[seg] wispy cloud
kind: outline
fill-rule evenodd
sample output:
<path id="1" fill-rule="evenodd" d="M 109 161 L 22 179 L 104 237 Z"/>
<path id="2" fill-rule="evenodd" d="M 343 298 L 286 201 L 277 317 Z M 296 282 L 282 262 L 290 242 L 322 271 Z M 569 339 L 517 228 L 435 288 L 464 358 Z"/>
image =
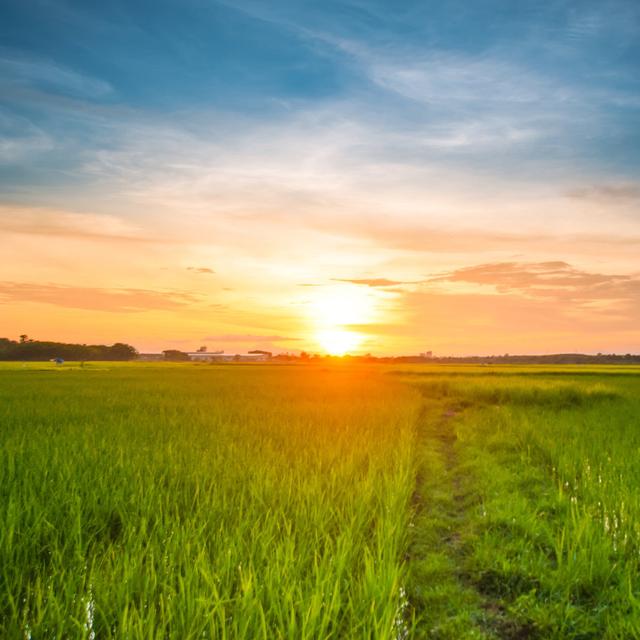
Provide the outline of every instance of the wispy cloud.
<path id="1" fill-rule="evenodd" d="M 139 242 L 160 241 L 156 238 L 149 236 L 147 231 L 127 220 L 115 215 L 106 214 L 80 213 L 42 207 L 29 207 L 21 205 L 5 204 L 0 204 L 0 231 L 7 233 L 40 236 L 54 236 L 85 239 L 130 241 Z"/>
<path id="2" fill-rule="evenodd" d="M 636 183 L 629 183 L 625 184 L 596 184 L 572 189 L 567 192 L 567 197 L 584 200 L 593 200 L 608 203 L 613 203 L 623 201 L 635 201 L 640 200 L 640 184 Z"/>
<path id="3" fill-rule="evenodd" d="M 599 226 L 592 230 L 586 225 L 570 229 L 560 226 L 554 230 L 544 214 L 539 214 L 539 209 L 546 208 L 545 213 L 563 210 L 558 199 L 537 201 L 534 197 L 530 203 L 522 199 L 520 208 L 530 213 L 527 220 L 509 220 L 509 204 L 496 202 L 492 217 L 485 216 L 485 228 L 469 225 L 473 220 L 475 211 L 466 211 L 467 225 L 462 226 L 456 218 L 454 209 L 457 203 L 461 207 L 468 203 L 460 200 L 442 204 L 444 210 L 451 208 L 450 221 L 440 221 L 439 216 L 419 215 L 411 210 L 402 212 L 402 203 L 398 207 L 398 216 L 386 215 L 381 202 L 378 212 L 372 207 L 370 211 L 351 216 L 342 216 L 319 212 L 311 212 L 303 217 L 274 213 L 271 218 L 292 229 L 303 226 L 325 232 L 331 232 L 366 242 L 375 247 L 397 251 L 436 254 L 451 253 L 480 254 L 522 251 L 529 254 L 538 252 L 565 255 L 579 253 L 604 255 L 608 252 L 619 255 L 634 255 L 640 248 L 640 228 L 619 225 L 619 233 L 601 231 Z M 563 213 L 567 216 L 574 212 L 565 208 Z M 539 223 L 545 221 L 545 230 Z"/>
<path id="4" fill-rule="evenodd" d="M 242 334 L 223 334 L 219 335 L 211 335 L 203 337 L 202 340 L 210 341 L 218 343 L 254 343 L 256 344 L 291 341 L 296 341 L 300 340 L 299 338 L 276 335 Z"/>
<path id="5" fill-rule="evenodd" d="M 193 271 L 200 274 L 215 274 L 215 271 L 207 267 L 193 267 L 191 266 L 186 268 L 189 271 Z"/>
<path id="6" fill-rule="evenodd" d="M 550 261 L 539 263 L 518 263 L 512 262 L 485 264 L 463 268 L 429 279 L 430 283 L 446 282 L 451 283 L 464 283 L 494 287 L 498 293 L 518 293 L 537 298 L 549 298 L 586 303 L 601 301 L 640 302 L 640 275 L 626 275 L 594 273 L 578 269 L 562 261 Z"/>
<path id="7" fill-rule="evenodd" d="M 515 293 L 498 295 L 476 293 L 450 294 L 433 291 L 413 291 L 404 293 L 400 302 L 405 314 L 405 328 L 412 327 L 412 343 L 424 344 L 424 349 L 433 349 L 438 353 L 527 353 L 616 351 L 625 353 L 637 349 L 639 335 L 637 327 L 640 320 L 640 305 L 622 310 L 611 305 L 587 309 L 570 301 L 561 300 L 550 303 L 548 298 L 526 297 Z"/>
<path id="8" fill-rule="evenodd" d="M 416 284 L 416 281 L 404 281 L 392 280 L 385 278 L 373 278 L 351 279 L 332 278 L 332 281 L 341 282 L 372 287 L 389 287 L 406 284 Z"/>
<path id="9" fill-rule="evenodd" d="M 0 163 L 13 163 L 22 162 L 35 155 L 50 151 L 55 147 L 52 137 L 46 131 L 30 122 L 26 117 L 11 113 L 7 110 L 0 107 Z"/>
<path id="10" fill-rule="evenodd" d="M 484 106 L 522 105 L 566 98 L 566 90 L 558 97 L 559 88 L 550 84 L 549 80 L 538 77 L 532 72 L 503 59 L 437 52 L 427 55 L 419 54 L 420 58 L 416 60 L 414 56 L 405 56 L 394 61 L 386 61 L 385 57 L 355 49 L 354 53 L 368 66 L 372 79 L 382 87 L 406 97 L 426 104 L 451 106 L 464 105 L 465 111 Z"/>
<path id="11" fill-rule="evenodd" d="M 0 304 L 21 303 L 39 303 L 61 307 L 118 313 L 127 313 L 149 311 L 168 311 L 177 310 L 200 302 L 200 298 L 193 293 L 172 291 L 158 291 L 143 289 L 107 289 L 88 287 L 70 286 L 58 284 L 43 284 L 12 282 L 0 282 Z"/>
<path id="12" fill-rule="evenodd" d="M 20 53 L 15 53 L 11 55 L 6 50 L 0 56 L 0 86 L 9 91 L 17 88 L 30 87 L 77 97 L 88 98 L 98 98 L 109 94 L 112 90 L 111 84 L 101 79 L 92 77 L 58 63 L 52 60 L 30 56 Z"/>

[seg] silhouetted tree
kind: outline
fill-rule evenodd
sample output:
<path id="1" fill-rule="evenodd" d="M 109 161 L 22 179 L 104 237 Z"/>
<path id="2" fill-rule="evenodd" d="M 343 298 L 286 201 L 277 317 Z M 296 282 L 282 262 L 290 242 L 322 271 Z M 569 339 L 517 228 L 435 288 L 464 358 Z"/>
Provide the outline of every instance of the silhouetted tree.
<path id="1" fill-rule="evenodd" d="M 138 353 L 136 349 L 130 345 L 123 343 L 115 343 L 109 348 L 111 357 L 108 359 L 119 360 L 131 360 L 137 357 Z"/>
<path id="2" fill-rule="evenodd" d="M 165 360 L 170 361 L 178 362 L 185 361 L 189 361 L 189 356 L 187 353 L 177 350 L 169 349 L 171 350 L 164 350 L 163 352 Z"/>
<path id="3" fill-rule="evenodd" d="M 111 346 L 62 343 L 46 341 L 38 341 L 30 339 L 26 335 L 22 335 L 19 342 L 6 339 L 0 339 L 0 360 L 16 360 L 39 361 L 61 358 L 65 360 L 87 361 L 92 360 L 131 360 L 138 356 L 136 349 L 130 345 L 122 343 L 117 343 Z"/>

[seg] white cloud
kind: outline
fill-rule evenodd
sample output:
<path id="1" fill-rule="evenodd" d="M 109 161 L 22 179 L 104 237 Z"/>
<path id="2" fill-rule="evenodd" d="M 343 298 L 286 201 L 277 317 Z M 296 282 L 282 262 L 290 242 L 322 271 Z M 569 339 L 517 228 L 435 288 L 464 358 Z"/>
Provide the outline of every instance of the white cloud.
<path id="1" fill-rule="evenodd" d="M 402 60 L 387 62 L 383 59 L 366 60 L 372 80 L 381 86 L 408 98 L 428 104 L 451 106 L 465 105 L 466 109 L 489 105 L 524 104 L 549 99 L 549 93 L 556 91 L 541 79 L 532 77 L 532 74 L 510 63 L 498 60 L 440 53 L 436 53 L 417 60 Z"/>
<path id="2" fill-rule="evenodd" d="M 620 237 L 639 237 L 637 222 L 617 211 L 603 212 L 576 198 L 566 198 L 567 192 L 585 183 L 579 174 L 550 176 L 543 156 L 538 176 L 517 181 L 506 169 L 493 169 L 490 154 L 481 166 L 458 162 L 455 153 L 470 144 L 478 147 L 477 153 L 489 153 L 497 138 L 525 146 L 536 133 L 497 118 L 413 129 L 379 122 L 358 110 L 356 101 L 342 101 L 321 108 L 294 110 L 285 117 L 255 123 L 212 111 L 185 116 L 184 121 L 134 118 L 120 120 L 115 127 L 111 148 L 85 152 L 79 173 L 106 192 L 117 193 L 131 217 L 144 226 L 145 211 L 154 217 L 154 231 L 198 242 L 205 237 L 209 242 L 263 250 L 254 248 L 256 233 L 280 248 L 294 229 L 300 234 L 347 238 L 353 252 L 355 244 L 370 245 L 372 236 L 380 244 L 386 232 L 391 247 L 399 229 L 403 238 L 414 237 L 416 246 L 439 230 L 439 237 L 478 230 L 483 236 L 575 237 L 574 229 L 581 229 L 591 244 L 598 234 L 611 239 L 613 227 Z M 443 246 L 469 247 L 476 243 L 453 240 Z"/>
<path id="3" fill-rule="evenodd" d="M 92 213 L 79 213 L 47 208 L 27 207 L 18 205 L 0 204 L 0 231 L 4 234 L 12 233 L 24 235 L 53 236 L 65 236 L 71 238 L 97 238 L 127 240 L 144 240 L 145 238 L 140 228 L 114 215 L 100 215 Z"/>
<path id="4" fill-rule="evenodd" d="M 0 109 L 0 162 L 9 164 L 24 161 L 54 148 L 54 142 L 51 136 L 24 117 L 15 115 Z"/>
<path id="5" fill-rule="evenodd" d="M 19 55 L 10 56 L 6 54 L 0 57 L 0 84 L 5 91 L 22 87 L 33 87 L 47 91 L 60 92 L 78 97 L 97 98 L 107 95 L 112 91 L 111 85 L 103 80 L 92 77 L 50 60 Z"/>

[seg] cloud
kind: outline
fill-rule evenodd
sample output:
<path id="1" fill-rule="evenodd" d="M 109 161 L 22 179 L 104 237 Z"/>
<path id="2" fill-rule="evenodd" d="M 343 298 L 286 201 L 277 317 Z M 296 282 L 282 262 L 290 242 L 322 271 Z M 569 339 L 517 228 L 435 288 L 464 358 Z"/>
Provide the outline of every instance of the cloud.
<path id="1" fill-rule="evenodd" d="M 274 117 L 257 122 L 215 112 L 195 113 L 187 125 L 157 116 L 144 120 L 124 117 L 113 129 L 113 142 L 109 147 L 83 152 L 77 174 L 85 183 L 120 195 L 135 221 L 148 211 L 157 223 L 146 234 L 152 238 L 161 227 L 172 240 L 234 247 L 252 253 L 267 253 L 289 236 L 281 231 L 294 225 L 300 233 L 314 231 L 400 250 L 447 252 L 485 252 L 554 245 L 560 255 L 564 245 L 640 244 L 640 230 L 615 227 L 601 219 L 584 212 L 582 206 L 557 195 L 567 192 L 563 178 L 549 184 L 510 181 L 508 174 L 522 165 L 512 161 L 495 176 L 490 162 L 483 161 L 482 174 L 463 167 L 428 147 L 436 142 L 443 150 L 468 130 L 458 122 L 437 125 L 423 120 L 401 123 L 396 111 L 382 124 L 371 111 L 362 110 L 356 99 L 334 104 L 294 109 L 285 119 Z M 551 165 L 546 157 L 539 168 L 542 177 Z M 256 243 L 256 229 L 271 242 Z M 176 212 L 180 212 L 180 226 L 174 223 Z M 553 189 L 555 202 L 544 192 Z M 526 163 L 535 163 L 535 152 Z"/>
<path id="2" fill-rule="evenodd" d="M 121 240 L 137 242 L 156 242 L 161 240 L 150 235 L 140 227 L 118 216 L 109 214 L 79 213 L 50 208 L 30 207 L 21 205 L 5 204 L 0 204 L 0 232 L 42 236 L 56 236 L 72 238 L 103 240 Z"/>
<path id="3" fill-rule="evenodd" d="M 0 163 L 13 163 L 23 161 L 37 155 L 49 151 L 54 148 L 53 138 L 41 128 L 33 124 L 25 117 L 9 113 L 0 107 Z"/>
<path id="4" fill-rule="evenodd" d="M 298 341 L 299 338 L 276 335 L 235 334 L 223 334 L 221 335 L 212 335 L 203 337 L 202 340 L 225 343 L 230 342 L 234 343 L 238 342 L 259 343 L 264 343 L 288 341 Z"/>
<path id="5" fill-rule="evenodd" d="M 629 298 L 626 305 L 620 305 L 618 301 L 607 299 L 587 310 L 582 302 L 570 299 L 523 295 L 520 290 L 504 291 L 499 294 L 479 288 L 473 292 L 462 292 L 436 287 L 426 287 L 402 292 L 394 301 L 398 313 L 396 322 L 349 324 L 345 328 L 369 336 L 369 343 L 374 351 L 386 351 L 389 344 L 395 344 L 395 353 L 414 353 L 433 349 L 438 355 L 455 354 L 580 352 L 628 352 L 636 350 L 640 336 L 640 298 L 636 296 L 634 305 Z"/>
<path id="6" fill-rule="evenodd" d="M 509 211 L 508 206 L 483 228 L 471 226 L 474 221 L 472 215 L 468 215 L 465 227 L 454 222 L 443 222 L 439 225 L 427 215 L 420 217 L 409 212 L 402 216 L 383 215 L 383 211 L 358 212 L 351 216 L 311 211 L 305 216 L 298 216 L 284 212 L 273 212 L 270 217 L 272 224 L 286 224 L 289 229 L 305 228 L 366 242 L 376 247 L 405 252 L 481 254 L 485 253 L 525 251 L 529 253 L 541 250 L 545 252 L 571 254 L 575 252 L 596 253 L 602 255 L 606 249 L 618 255 L 624 252 L 634 254 L 640 250 L 640 228 L 633 227 L 634 233 L 598 233 L 584 226 L 575 229 L 542 230 L 531 225 L 531 219 L 547 219 L 536 213 L 537 204 L 533 202 L 526 207 L 531 211 L 527 221 L 518 227 L 506 218 Z M 398 204 L 397 211 L 401 210 L 403 204 Z M 545 209 L 551 208 L 547 201 Z"/>
<path id="7" fill-rule="evenodd" d="M 412 338 L 410 344 L 423 343 L 425 349 L 433 349 L 440 353 L 492 353 L 589 352 L 604 351 L 628 352 L 636 350 L 640 336 L 640 274 L 609 274 L 581 270 L 561 260 L 531 263 L 510 262 L 483 264 L 454 270 L 430 279 L 426 287 L 400 293 L 395 303 L 402 312 L 402 330 Z M 395 325 L 378 327 L 374 332 L 403 340 L 403 334 Z"/>
<path id="8" fill-rule="evenodd" d="M 373 287 L 387 287 L 408 284 L 416 284 L 418 281 L 402 281 L 390 280 L 385 278 L 355 279 L 348 279 L 332 278 L 333 281 Z"/>
<path id="9" fill-rule="evenodd" d="M 411 344 L 423 344 L 425 349 L 433 349 L 440 354 L 452 353 L 463 354 L 494 353 L 587 352 L 607 351 L 628 352 L 637 349 L 639 337 L 640 305 L 623 309 L 606 309 L 586 312 L 582 306 L 566 300 L 551 301 L 547 299 L 510 294 L 498 295 L 474 294 L 452 294 L 424 291 L 414 291 L 405 293 L 402 300 L 407 326 L 412 327 Z"/>
<path id="10" fill-rule="evenodd" d="M 11 88 L 31 87 L 81 98 L 100 98 L 112 92 L 112 88 L 110 84 L 100 79 L 89 76 L 51 60 L 16 54 L 11 56 L 5 54 L 0 57 L 0 85 L 6 91 Z"/>
<path id="11" fill-rule="evenodd" d="M 640 200 L 640 184 L 634 183 L 629 183 L 625 184 L 606 184 L 594 185 L 573 189 L 567 192 L 567 196 L 571 198 L 600 201 L 608 203 L 622 201 L 630 201 Z"/>
<path id="12" fill-rule="evenodd" d="M 428 279 L 429 283 L 462 283 L 493 287 L 499 293 L 515 293 L 535 298 L 548 298 L 585 303 L 590 303 L 599 301 L 640 302 L 640 276 L 593 273 L 577 269 L 562 261 L 549 261 L 537 263 L 521 263 L 511 262 L 484 264 L 459 269 Z"/>
<path id="13" fill-rule="evenodd" d="M 373 85 L 404 103 L 402 107 L 394 102 L 395 112 L 401 111 L 411 120 L 415 146 L 427 150 L 472 154 L 485 154 L 488 148 L 509 151 L 520 148 L 529 149 L 549 139 L 569 138 L 587 122 L 594 128 L 601 114 L 594 108 L 595 95 L 585 102 L 585 88 L 536 70 L 534 66 L 517 62 L 514 56 L 488 52 L 472 55 L 443 49 L 392 45 L 374 48 L 360 41 L 319 34 L 318 39 L 334 46 L 352 59 Z M 609 101 L 614 97 L 608 93 L 598 94 L 598 103 Z M 416 113 L 416 107 L 426 108 L 428 115 Z"/>
<path id="14" fill-rule="evenodd" d="M 555 87 L 550 87 L 549 82 L 507 60 L 490 58 L 485 56 L 469 56 L 437 51 L 426 55 L 421 54 L 421 59 L 399 59 L 389 61 L 373 53 L 356 53 L 369 67 L 372 79 L 381 86 L 413 100 L 426 103 L 443 105 L 462 104 L 467 106 L 515 104 L 520 105 L 555 98 Z"/>
<path id="15" fill-rule="evenodd" d="M 40 303 L 69 308 L 114 312 L 170 311 L 180 309 L 198 303 L 199 297 L 191 293 L 175 291 L 159 291 L 127 288 L 121 289 L 112 289 L 72 286 L 56 284 L 42 284 L 11 282 L 0 282 L 0 304 L 23 303 Z"/>
<path id="16" fill-rule="evenodd" d="M 206 274 L 213 274 L 216 272 L 215 271 L 209 268 L 205 267 L 187 267 L 188 272 L 189 271 L 193 271 L 197 273 Z"/>

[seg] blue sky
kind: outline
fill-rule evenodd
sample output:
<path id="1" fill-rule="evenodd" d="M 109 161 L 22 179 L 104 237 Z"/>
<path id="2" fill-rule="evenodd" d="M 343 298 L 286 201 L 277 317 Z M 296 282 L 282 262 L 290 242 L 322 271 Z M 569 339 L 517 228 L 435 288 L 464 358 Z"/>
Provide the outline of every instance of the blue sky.
<path id="1" fill-rule="evenodd" d="M 3 137 L 19 147 L 22 139 L 28 166 L 9 161 L 4 165 L 9 184 L 18 178 L 28 184 L 47 181 L 47 167 L 72 164 L 68 151 L 100 147 L 115 142 L 103 129 L 123 118 L 165 117 L 179 123 L 195 111 L 217 110 L 257 121 L 285 119 L 295 110 L 349 102 L 372 126 L 434 132 L 444 140 L 450 128 L 473 122 L 491 136 L 492 117 L 512 125 L 512 136 L 536 130 L 536 142 L 512 147 L 494 159 L 497 172 L 510 168 L 511 156 L 519 157 L 529 169 L 531 162 L 572 162 L 585 171 L 637 176 L 640 144 L 639 110 L 640 8 L 636 2 L 228 2 L 4 2 L 0 27 Z M 400 153 L 420 152 L 410 147 Z M 39 171 L 28 171 L 36 161 Z"/>
<path id="2" fill-rule="evenodd" d="M 0 26 L 0 229 L 27 244 L 21 249 L 11 240 L 12 259 L 4 265 L 11 282 L 27 280 L 82 287 L 72 261 L 57 254 L 37 257 L 33 236 L 65 243 L 78 236 L 147 243 L 129 255 L 129 267 L 106 269 L 108 250 L 87 250 L 89 279 L 99 287 L 174 290 L 211 296 L 241 313 L 228 291 L 244 289 L 254 311 L 267 305 L 263 296 L 301 282 L 383 279 L 405 282 L 491 263 L 563 261 L 587 272 L 636 274 L 640 223 L 640 4 L 630 0 L 595 2 L 376 2 L 138 1 L 107 2 L 2 2 Z M 223 255 L 228 277 L 215 292 L 170 274 L 195 262 L 208 267 Z M 245 328 L 248 333 L 280 333 L 270 317 Z M 226 336 L 238 322 L 229 320 L 219 333 Z M 472 348 L 443 339 L 447 349 Z M 267 281 L 256 285 L 251 274 L 264 273 Z M 160 259 L 164 277 L 151 276 Z M 290 304 L 304 304 L 290 288 Z"/>

